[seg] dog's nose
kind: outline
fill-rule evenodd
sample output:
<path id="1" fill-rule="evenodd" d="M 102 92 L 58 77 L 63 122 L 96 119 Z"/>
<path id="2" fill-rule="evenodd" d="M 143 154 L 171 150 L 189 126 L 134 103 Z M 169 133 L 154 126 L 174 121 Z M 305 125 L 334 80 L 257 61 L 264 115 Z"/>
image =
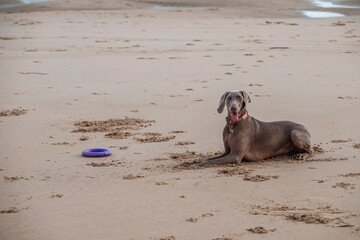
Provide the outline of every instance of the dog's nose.
<path id="1" fill-rule="evenodd" d="M 230 109 L 232 111 L 236 111 L 236 107 L 235 106 L 231 106 Z"/>

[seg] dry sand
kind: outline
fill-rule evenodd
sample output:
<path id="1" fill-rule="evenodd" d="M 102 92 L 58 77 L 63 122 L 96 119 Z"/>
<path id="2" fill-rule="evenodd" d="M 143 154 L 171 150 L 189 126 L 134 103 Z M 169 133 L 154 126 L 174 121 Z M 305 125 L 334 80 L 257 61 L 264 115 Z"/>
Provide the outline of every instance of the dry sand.
<path id="1" fill-rule="evenodd" d="M 74 1 L 64 8 L 65 1 L 56 1 L 10 9 L 0 14 L 0 196 L 0 239 L 270 239 L 358 239 L 360 235 L 360 107 L 360 54 L 360 17 L 351 9 L 347 18 L 307 19 L 290 9 L 292 4 L 300 8 L 308 6 L 308 2 L 292 0 L 284 11 L 282 2 L 265 12 L 262 5 L 240 8 L 212 7 L 153 9 L 146 2 L 118 1 L 113 9 L 96 10 L 99 3 L 85 7 L 82 1 Z M 252 102 L 248 107 L 249 115 L 264 121 L 291 120 L 304 124 L 310 131 L 319 151 L 310 161 L 294 161 L 288 155 L 255 163 L 244 163 L 240 166 L 223 166 L 199 169 L 190 165 L 223 151 L 221 133 L 226 120 L 215 111 L 220 97 L 227 89 L 243 89 L 251 95 Z M 110 157 L 95 159 L 84 158 L 80 154 L 84 148 L 105 147 L 114 151 Z"/>

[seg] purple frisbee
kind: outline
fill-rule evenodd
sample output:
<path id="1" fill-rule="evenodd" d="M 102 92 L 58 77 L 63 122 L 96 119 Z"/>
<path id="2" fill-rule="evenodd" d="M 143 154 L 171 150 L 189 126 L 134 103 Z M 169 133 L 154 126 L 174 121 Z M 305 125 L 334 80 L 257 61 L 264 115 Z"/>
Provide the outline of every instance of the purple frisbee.
<path id="1" fill-rule="evenodd" d="M 85 157 L 105 157 L 111 155 L 111 150 L 102 148 L 95 148 L 93 149 L 87 149 L 82 151 L 82 155 Z"/>

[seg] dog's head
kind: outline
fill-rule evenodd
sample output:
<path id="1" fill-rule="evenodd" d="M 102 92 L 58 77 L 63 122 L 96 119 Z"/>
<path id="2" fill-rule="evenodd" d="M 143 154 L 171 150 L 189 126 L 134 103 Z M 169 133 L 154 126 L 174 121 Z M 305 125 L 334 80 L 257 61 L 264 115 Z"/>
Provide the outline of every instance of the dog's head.
<path id="1" fill-rule="evenodd" d="M 226 105 L 228 112 L 228 116 L 233 120 L 235 120 L 239 118 L 241 111 L 245 110 L 246 108 L 246 104 L 251 102 L 251 98 L 249 96 L 245 91 L 237 90 L 230 90 L 232 91 L 228 91 L 223 94 L 220 100 L 219 106 L 217 110 L 220 113 L 222 113 L 224 109 L 225 105 Z"/>

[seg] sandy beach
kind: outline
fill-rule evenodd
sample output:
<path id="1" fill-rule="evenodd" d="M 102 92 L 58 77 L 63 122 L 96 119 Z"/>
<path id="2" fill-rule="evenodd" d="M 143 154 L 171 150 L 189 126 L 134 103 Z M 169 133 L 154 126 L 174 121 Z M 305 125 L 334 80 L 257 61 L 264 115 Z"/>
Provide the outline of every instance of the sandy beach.
<path id="1" fill-rule="evenodd" d="M 78 239 L 216 239 L 220 240 L 255 239 L 360 239 L 360 234 L 360 32 L 360 9 L 321 9 L 308 1 L 229 1 L 181 1 L 79 1 L 55 1 L 1 8 L 0 21 L 0 239 Z M 309 129 L 316 154 L 311 159 L 297 161 L 286 155 L 258 162 L 243 162 L 240 166 L 228 165 L 196 169 L 192 164 L 223 152 L 222 134 L 226 115 L 216 112 L 221 95 L 229 89 L 242 89 L 250 95 L 252 101 L 247 107 L 249 115 L 263 121 L 289 120 L 303 124 Z M 110 148 L 113 155 L 103 158 L 85 158 L 80 155 L 85 148 Z M 347 15 L 339 18 L 306 18 L 300 11 L 329 11 Z M 17 1 L 3 1 L 11 5 Z"/>

